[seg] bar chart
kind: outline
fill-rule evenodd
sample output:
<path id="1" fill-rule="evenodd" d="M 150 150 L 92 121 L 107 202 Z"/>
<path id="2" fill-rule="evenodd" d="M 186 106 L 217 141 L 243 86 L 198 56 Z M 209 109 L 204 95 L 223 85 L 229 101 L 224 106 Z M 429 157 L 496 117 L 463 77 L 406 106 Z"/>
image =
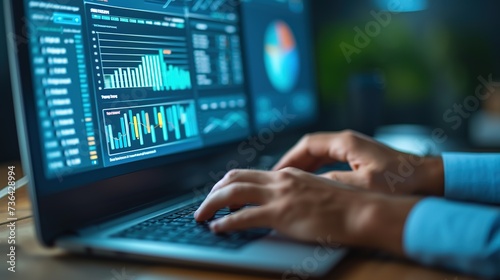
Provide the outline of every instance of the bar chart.
<path id="1" fill-rule="evenodd" d="M 151 36 L 132 34 L 120 34 L 100 32 L 97 35 L 99 45 L 102 69 L 102 73 L 105 90 L 116 89 L 148 88 L 154 91 L 177 91 L 188 90 L 192 88 L 191 75 L 189 68 L 187 45 L 184 37 L 168 36 Z"/>
<path id="2" fill-rule="evenodd" d="M 105 128 L 108 150 L 110 155 L 170 144 L 197 137 L 199 135 L 195 109 L 194 101 L 187 101 L 185 102 L 173 103 L 139 107 L 123 108 L 104 110 L 104 116 L 106 124 Z"/>

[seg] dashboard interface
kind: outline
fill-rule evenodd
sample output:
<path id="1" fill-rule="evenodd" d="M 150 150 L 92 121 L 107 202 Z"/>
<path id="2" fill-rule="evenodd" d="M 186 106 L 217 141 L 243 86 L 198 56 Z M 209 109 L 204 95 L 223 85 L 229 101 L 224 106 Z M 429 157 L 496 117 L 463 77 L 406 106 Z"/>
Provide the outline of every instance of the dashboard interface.
<path id="1" fill-rule="evenodd" d="M 74 174 L 202 148 L 242 139 L 250 134 L 250 127 L 242 60 L 238 6 L 240 1 L 228 0 L 109 0 L 63 1 L 46 1 L 24 0 L 29 23 L 30 50 L 41 143 L 46 177 L 53 178 L 61 174 Z"/>
<path id="2" fill-rule="evenodd" d="M 242 9 L 243 25 L 245 37 L 246 61 L 250 92 L 253 102 L 255 121 L 257 130 L 268 128 L 278 117 L 276 111 L 295 116 L 287 128 L 295 128 L 315 121 L 317 116 L 317 99 L 314 75 L 311 70 L 314 69 L 314 56 L 312 51 L 313 39 L 309 18 L 311 0 L 242 0 Z"/>

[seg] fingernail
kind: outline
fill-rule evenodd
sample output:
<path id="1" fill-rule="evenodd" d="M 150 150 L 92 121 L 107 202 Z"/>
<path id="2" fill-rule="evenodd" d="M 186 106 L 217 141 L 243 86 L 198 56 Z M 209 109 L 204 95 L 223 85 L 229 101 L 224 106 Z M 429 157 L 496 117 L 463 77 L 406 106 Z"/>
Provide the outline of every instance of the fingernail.
<path id="1" fill-rule="evenodd" d="M 199 209 L 195 211 L 194 216 L 196 219 L 198 217 L 200 209 L 199 211 Z"/>

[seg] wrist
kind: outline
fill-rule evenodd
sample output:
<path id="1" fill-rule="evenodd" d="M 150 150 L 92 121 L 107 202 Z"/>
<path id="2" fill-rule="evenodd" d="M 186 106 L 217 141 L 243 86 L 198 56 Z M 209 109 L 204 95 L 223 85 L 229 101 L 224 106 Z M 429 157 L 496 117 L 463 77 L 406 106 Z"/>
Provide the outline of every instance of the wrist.
<path id="1" fill-rule="evenodd" d="M 442 157 L 427 157 L 423 159 L 423 164 L 419 167 L 417 167 L 417 171 L 415 175 L 415 179 L 414 181 L 416 194 L 436 196 L 444 196 L 444 166 Z"/>
<path id="2" fill-rule="evenodd" d="M 392 197 L 376 194 L 371 194 L 362 200 L 363 204 L 352 218 L 355 224 L 353 237 L 355 238 L 352 243 L 356 246 L 378 249 L 400 255 L 404 255 L 403 244 L 403 236 L 406 220 L 412 208 L 419 202 L 420 198 L 406 197 Z"/>

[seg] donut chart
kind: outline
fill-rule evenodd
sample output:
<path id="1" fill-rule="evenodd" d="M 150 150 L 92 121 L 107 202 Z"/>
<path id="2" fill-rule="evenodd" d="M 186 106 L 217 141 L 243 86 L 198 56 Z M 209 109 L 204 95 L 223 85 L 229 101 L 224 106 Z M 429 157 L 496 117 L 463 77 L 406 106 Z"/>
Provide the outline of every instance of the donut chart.
<path id="1" fill-rule="evenodd" d="M 265 35 L 264 58 L 267 75 L 271 83 L 276 90 L 282 93 L 287 93 L 293 90 L 298 80 L 300 69 L 300 59 L 295 37 L 289 25 L 284 22 L 279 20 L 271 23 L 267 29 Z"/>

